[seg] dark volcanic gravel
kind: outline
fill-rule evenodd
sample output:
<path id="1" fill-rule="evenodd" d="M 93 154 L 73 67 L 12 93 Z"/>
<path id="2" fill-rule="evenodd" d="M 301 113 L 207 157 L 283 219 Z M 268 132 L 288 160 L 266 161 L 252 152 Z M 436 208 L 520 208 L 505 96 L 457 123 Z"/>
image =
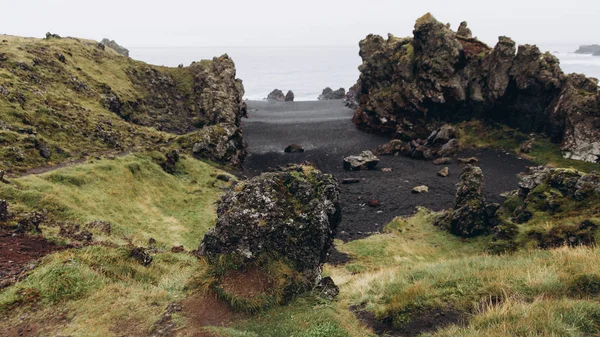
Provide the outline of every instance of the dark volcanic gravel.
<path id="1" fill-rule="evenodd" d="M 379 231 L 396 216 L 412 214 L 416 206 L 424 206 L 434 210 L 441 210 L 453 206 L 455 195 L 455 184 L 464 165 L 454 162 L 450 165 L 436 166 L 431 162 L 391 156 L 380 156 L 381 162 L 374 171 L 347 172 L 343 168 L 343 157 L 358 154 L 364 150 L 373 150 L 390 139 L 386 137 L 359 131 L 351 122 L 352 110 L 345 108 L 340 100 L 330 101 L 276 103 L 256 101 L 248 101 L 250 119 L 244 121 L 243 129 L 244 137 L 249 145 L 249 155 L 245 164 L 248 175 L 256 175 L 275 167 L 292 163 L 311 162 L 324 172 L 330 173 L 340 181 L 345 178 L 361 178 L 361 183 L 342 186 L 343 219 L 339 229 L 338 238 L 345 240 L 358 239 Z M 516 174 L 533 164 L 516 156 L 492 150 L 462 152 L 459 157 L 477 156 L 485 176 L 485 191 L 489 201 L 502 201 L 501 193 L 518 188 Z M 307 152 L 290 154 L 283 152 L 289 144 L 300 144 Z M 410 190 L 419 185 L 429 186 L 429 194 L 413 195 Z M 445 166 L 450 168 L 450 176 L 446 178 L 439 177 L 436 173 Z M 369 203 L 373 199 L 380 202 L 379 206 L 370 208 Z M 382 168 L 391 168 L 393 172 L 382 172 Z"/>

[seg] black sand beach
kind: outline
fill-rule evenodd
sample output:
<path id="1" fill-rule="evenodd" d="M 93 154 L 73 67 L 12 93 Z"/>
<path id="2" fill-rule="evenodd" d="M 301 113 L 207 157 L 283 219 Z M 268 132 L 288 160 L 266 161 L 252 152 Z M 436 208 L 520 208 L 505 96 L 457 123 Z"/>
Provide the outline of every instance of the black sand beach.
<path id="1" fill-rule="evenodd" d="M 336 179 L 361 178 L 360 184 L 342 185 L 343 218 L 337 237 L 343 240 L 355 240 L 379 231 L 396 216 L 411 215 L 417 206 L 423 206 L 436 210 L 452 207 L 455 197 L 455 186 L 463 165 L 455 162 L 448 165 L 451 175 L 445 179 L 436 175 L 443 166 L 436 166 L 431 162 L 391 156 L 380 156 L 381 161 L 376 170 L 370 171 L 350 172 L 343 170 L 343 157 L 358 154 L 364 150 L 373 150 L 390 140 L 386 137 L 359 131 L 351 122 L 353 112 L 343 106 L 342 101 L 326 101 L 279 103 L 260 101 L 249 101 L 249 119 L 245 120 L 243 126 L 244 136 L 249 145 L 249 155 L 244 166 L 249 175 L 256 175 L 278 166 L 309 161 L 325 172 L 333 174 Z M 501 193 L 518 188 L 516 175 L 532 163 L 501 151 L 484 150 L 460 153 L 459 157 L 477 156 L 485 176 L 485 191 L 489 201 L 502 201 Z M 283 153 L 286 146 L 296 143 L 303 146 L 307 152 L 294 154 Z M 413 195 L 410 190 L 419 185 L 429 186 L 429 194 Z M 371 207 L 367 204 L 373 199 L 380 201 L 380 207 Z M 382 168 L 391 168 L 393 172 L 383 172 Z"/>

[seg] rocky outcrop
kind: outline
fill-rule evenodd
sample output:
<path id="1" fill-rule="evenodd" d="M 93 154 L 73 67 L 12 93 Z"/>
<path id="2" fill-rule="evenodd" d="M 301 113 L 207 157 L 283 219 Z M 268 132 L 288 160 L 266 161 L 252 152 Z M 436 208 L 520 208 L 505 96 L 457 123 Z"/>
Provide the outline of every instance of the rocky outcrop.
<path id="1" fill-rule="evenodd" d="M 285 96 L 285 102 L 293 102 L 295 98 L 295 95 L 294 94 L 290 89 Z"/>
<path id="2" fill-rule="evenodd" d="M 468 38 L 472 38 L 472 32 L 468 27 L 468 25 L 466 21 L 462 21 L 464 22 L 461 22 L 457 31 L 457 34 Z"/>
<path id="3" fill-rule="evenodd" d="M 336 90 L 335 91 L 328 87 L 323 90 L 321 95 L 318 98 L 318 100 L 329 100 L 344 99 L 346 96 L 346 92 L 344 88 L 340 88 Z"/>
<path id="4" fill-rule="evenodd" d="M 437 225 L 447 230 L 456 235 L 463 237 L 472 237 L 489 233 L 494 227 L 498 225 L 498 221 L 496 214 L 500 206 L 499 204 L 486 204 L 483 192 L 483 175 L 482 171 L 479 167 L 468 165 L 464 169 L 457 184 L 456 203 L 452 210 L 448 211 L 437 221 Z"/>
<path id="5" fill-rule="evenodd" d="M 592 54 L 594 56 L 600 56 L 600 50 L 597 51 Z"/>
<path id="6" fill-rule="evenodd" d="M 173 71 L 162 71 L 146 65 L 128 69 L 127 73 L 134 85 L 139 91 L 148 93 L 144 98 L 133 101 L 127 101 L 115 96 L 109 86 L 105 88 L 105 104 L 108 109 L 122 116 L 127 120 L 140 125 L 151 126 L 163 131 L 180 134 L 188 133 L 203 127 L 224 123 L 238 126 L 242 115 L 244 90 L 240 79 L 236 79 L 236 70 L 233 60 L 226 54 L 210 61 L 194 62 L 188 67 L 178 68 Z M 183 82 L 185 77 L 192 81 Z"/>
<path id="7" fill-rule="evenodd" d="M 597 149 L 598 135 L 593 128 L 579 129 L 584 119 L 588 125 L 598 125 L 598 114 L 594 107 L 600 95 L 593 79 L 581 79 L 581 75 L 566 76 L 560 69 L 558 59 L 549 53 L 542 53 L 536 46 L 522 45 L 517 48 L 513 40 L 502 36 L 493 49 L 478 40 L 469 36 L 466 25 L 461 25 L 461 32 L 457 33 L 435 19 L 430 13 L 417 20 L 413 37 L 399 38 L 389 35 L 387 39 L 371 34 L 360 43 L 360 52 L 363 62 L 359 69 L 361 73 L 357 86 L 360 90 L 359 100 L 360 104 L 353 118 L 354 124 L 363 129 L 395 134 L 398 139 L 408 135 L 412 140 L 425 137 L 432 131 L 431 126 L 440 121 L 455 122 L 476 118 L 494 120 L 525 132 L 546 133 L 554 142 L 561 143 L 567 157 L 595 162 L 600 154 Z"/>
<path id="8" fill-rule="evenodd" d="M 116 41 L 107 39 L 108 38 L 104 38 L 100 43 L 104 45 L 106 47 L 108 47 L 114 50 L 119 54 L 123 56 L 129 57 L 129 50 L 126 48 L 119 45 Z"/>
<path id="9" fill-rule="evenodd" d="M 583 45 L 578 48 L 575 52 L 575 53 L 580 54 L 593 54 L 597 52 L 600 52 L 600 45 L 596 44 L 591 44 L 593 45 Z"/>
<path id="10" fill-rule="evenodd" d="M 341 219 L 340 190 L 336 181 L 330 176 L 308 166 L 292 166 L 280 172 L 266 173 L 242 183 L 224 196 L 217 210 L 218 218 L 215 228 L 205 235 L 199 249 L 200 253 L 210 259 L 223 255 L 233 255 L 243 260 L 246 265 L 264 256 L 281 258 L 290 263 L 294 269 L 303 275 L 305 283 L 311 286 L 317 285 L 321 278 L 321 269 L 327 258 L 329 249 L 332 245 L 335 231 Z"/>
<path id="11" fill-rule="evenodd" d="M 275 89 L 267 96 L 267 100 L 270 101 L 280 102 L 284 102 L 286 97 L 282 91 L 278 89 Z"/>
<path id="12" fill-rule="evenodd" d="M 170 146 L 175 138 L 194 138 L 188 134 L 210 132 L 202 129 L 218 126 L 222 129 L 229 130 L 227 147 L 234 146 L 242 155 L 244 146 L 241 136 L 240 120 L 246 108 L 242 100 L 244 92 L 242 82 L 236 78 L 235 64 L 227 55 L 174 68 L 153 66 L 118 55 L 108 48 L 99 48 L 96 42 L 71 38 L 50 37 L 46 40 L 13 37 L 6 36 L 8 44 L 0 44 L 0 106 L 14 107 L 23 118 L 3 119 L 2 130 L 9 135 L 0 149 L 4 169 L 13 174 L 44 165 L 53 165 L 86 155 L 97 155 L 142 149 L 152 149 Z M 207 159 L 219 161 L 224 157 L 204 150 Z M 186 148 L 191 154 L 194 144 L 186 144 Z M 241 163 L 243 156 L 235 160 Z"/>

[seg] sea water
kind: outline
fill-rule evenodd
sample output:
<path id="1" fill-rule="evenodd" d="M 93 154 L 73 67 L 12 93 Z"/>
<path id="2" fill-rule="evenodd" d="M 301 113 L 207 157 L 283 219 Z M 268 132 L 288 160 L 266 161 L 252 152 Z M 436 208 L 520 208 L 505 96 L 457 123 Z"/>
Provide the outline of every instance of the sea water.
<path id="1" fill-rule="evenodd" d="M 133 58 L 157 65 L 174 66 L 181 64 L 188 65 L 193 61 L 198 61 L 227 53 L 235 61 L 238 77 L 244 80 L 245 99 L 262 100 L 274 89 L 279 89 L 286 93 L 289 89 L 294 92 L 297 101 L 315 101 L 326 86 L 335 89 L 342 87 L 347 89 L 355 83 L 359 76 L 358 67 L 362 62 L 358 54 L 359 50 L 358 46 L 342 46 L 338 47 L 134 47 L 129 49 Z M 572 53 L 579 46 L 567 44 L 540 44 L 541 51 L 549 51 L 559 58 L 563 70 L 567 73 L 582 73 L 588 76 L 600 78 L 600 57 Z"/>

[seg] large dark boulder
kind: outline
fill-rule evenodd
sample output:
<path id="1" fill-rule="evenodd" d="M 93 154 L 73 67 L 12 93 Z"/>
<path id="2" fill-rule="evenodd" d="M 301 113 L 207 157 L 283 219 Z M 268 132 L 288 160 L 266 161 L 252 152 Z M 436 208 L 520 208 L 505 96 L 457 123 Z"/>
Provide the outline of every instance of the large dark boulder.
<path id="1" fill-rule="evenodd" d="M 600 93 L 596 82 L 581 75 L 566 76 L 560 68 L 558 59 L 550 53 L 542 53 L 537 46 L 529 45 L 516 46 L 515 42 L 506 37 L 500 37 L 495 47 L 491 48 L 472 36 L 464 22 L 456 33 L 446 25 L 438 21 L 429 13 L 417 20 L 412 37 L 400 38 L 389 35 L 387 39 L 376 35 L 370 35 L 360 42 L 360 55 L 363 60 L 360 70 L 360 77 L 356 87 L 361 91 L 355 96 L 359 106 L 356 110 L 353 120 L 358 127 L 366 130 L 390 133 L 405 141 L 423 139 L 433 130 L 428 126 L 446 122 L 456 122 L 474 119 L 494 120 L 528 133 L 544 133 L 561 146 L 567 157 L 593 162 L 598 160 L 600 139 L 598 135 Z"/>
<path id="2" fill-rule="evenodd" d="M 212 260 L 222 255 L 235 256 L 249 264 L 265 256 L 280 258 L 287 262 L 303 276 L 305 283 L 314 286 L 321 279 L 321 269 L 327 258 L 329 249 L 332 245 L 335 231 L 341 219 L 340 190 L 336 181 L 329 175 L 324 174 L 310 166 L 292 166 L 280 172 L 266 173 L 244 182 L 237 186 L 223 197 L 217 211 L 218 218 L 215 228 L 205 235 L 199 249 L 200 253 Z"/>
<path id="3" fill-rule="evenodd" d="M 282 91 L 278 89 L 274 89 L 267 97 L 267 100 L 270 101 L 280 102 L 284 102 L 286 97 Z"/>
<path id="4" fill-rule="evenodd" d="M 286 95 L 285 97 L 285 101 L 288 102 L 293 102 L 295 98 L 295 97 L 294 93 L 290 90 L 289 90 Z"/>

